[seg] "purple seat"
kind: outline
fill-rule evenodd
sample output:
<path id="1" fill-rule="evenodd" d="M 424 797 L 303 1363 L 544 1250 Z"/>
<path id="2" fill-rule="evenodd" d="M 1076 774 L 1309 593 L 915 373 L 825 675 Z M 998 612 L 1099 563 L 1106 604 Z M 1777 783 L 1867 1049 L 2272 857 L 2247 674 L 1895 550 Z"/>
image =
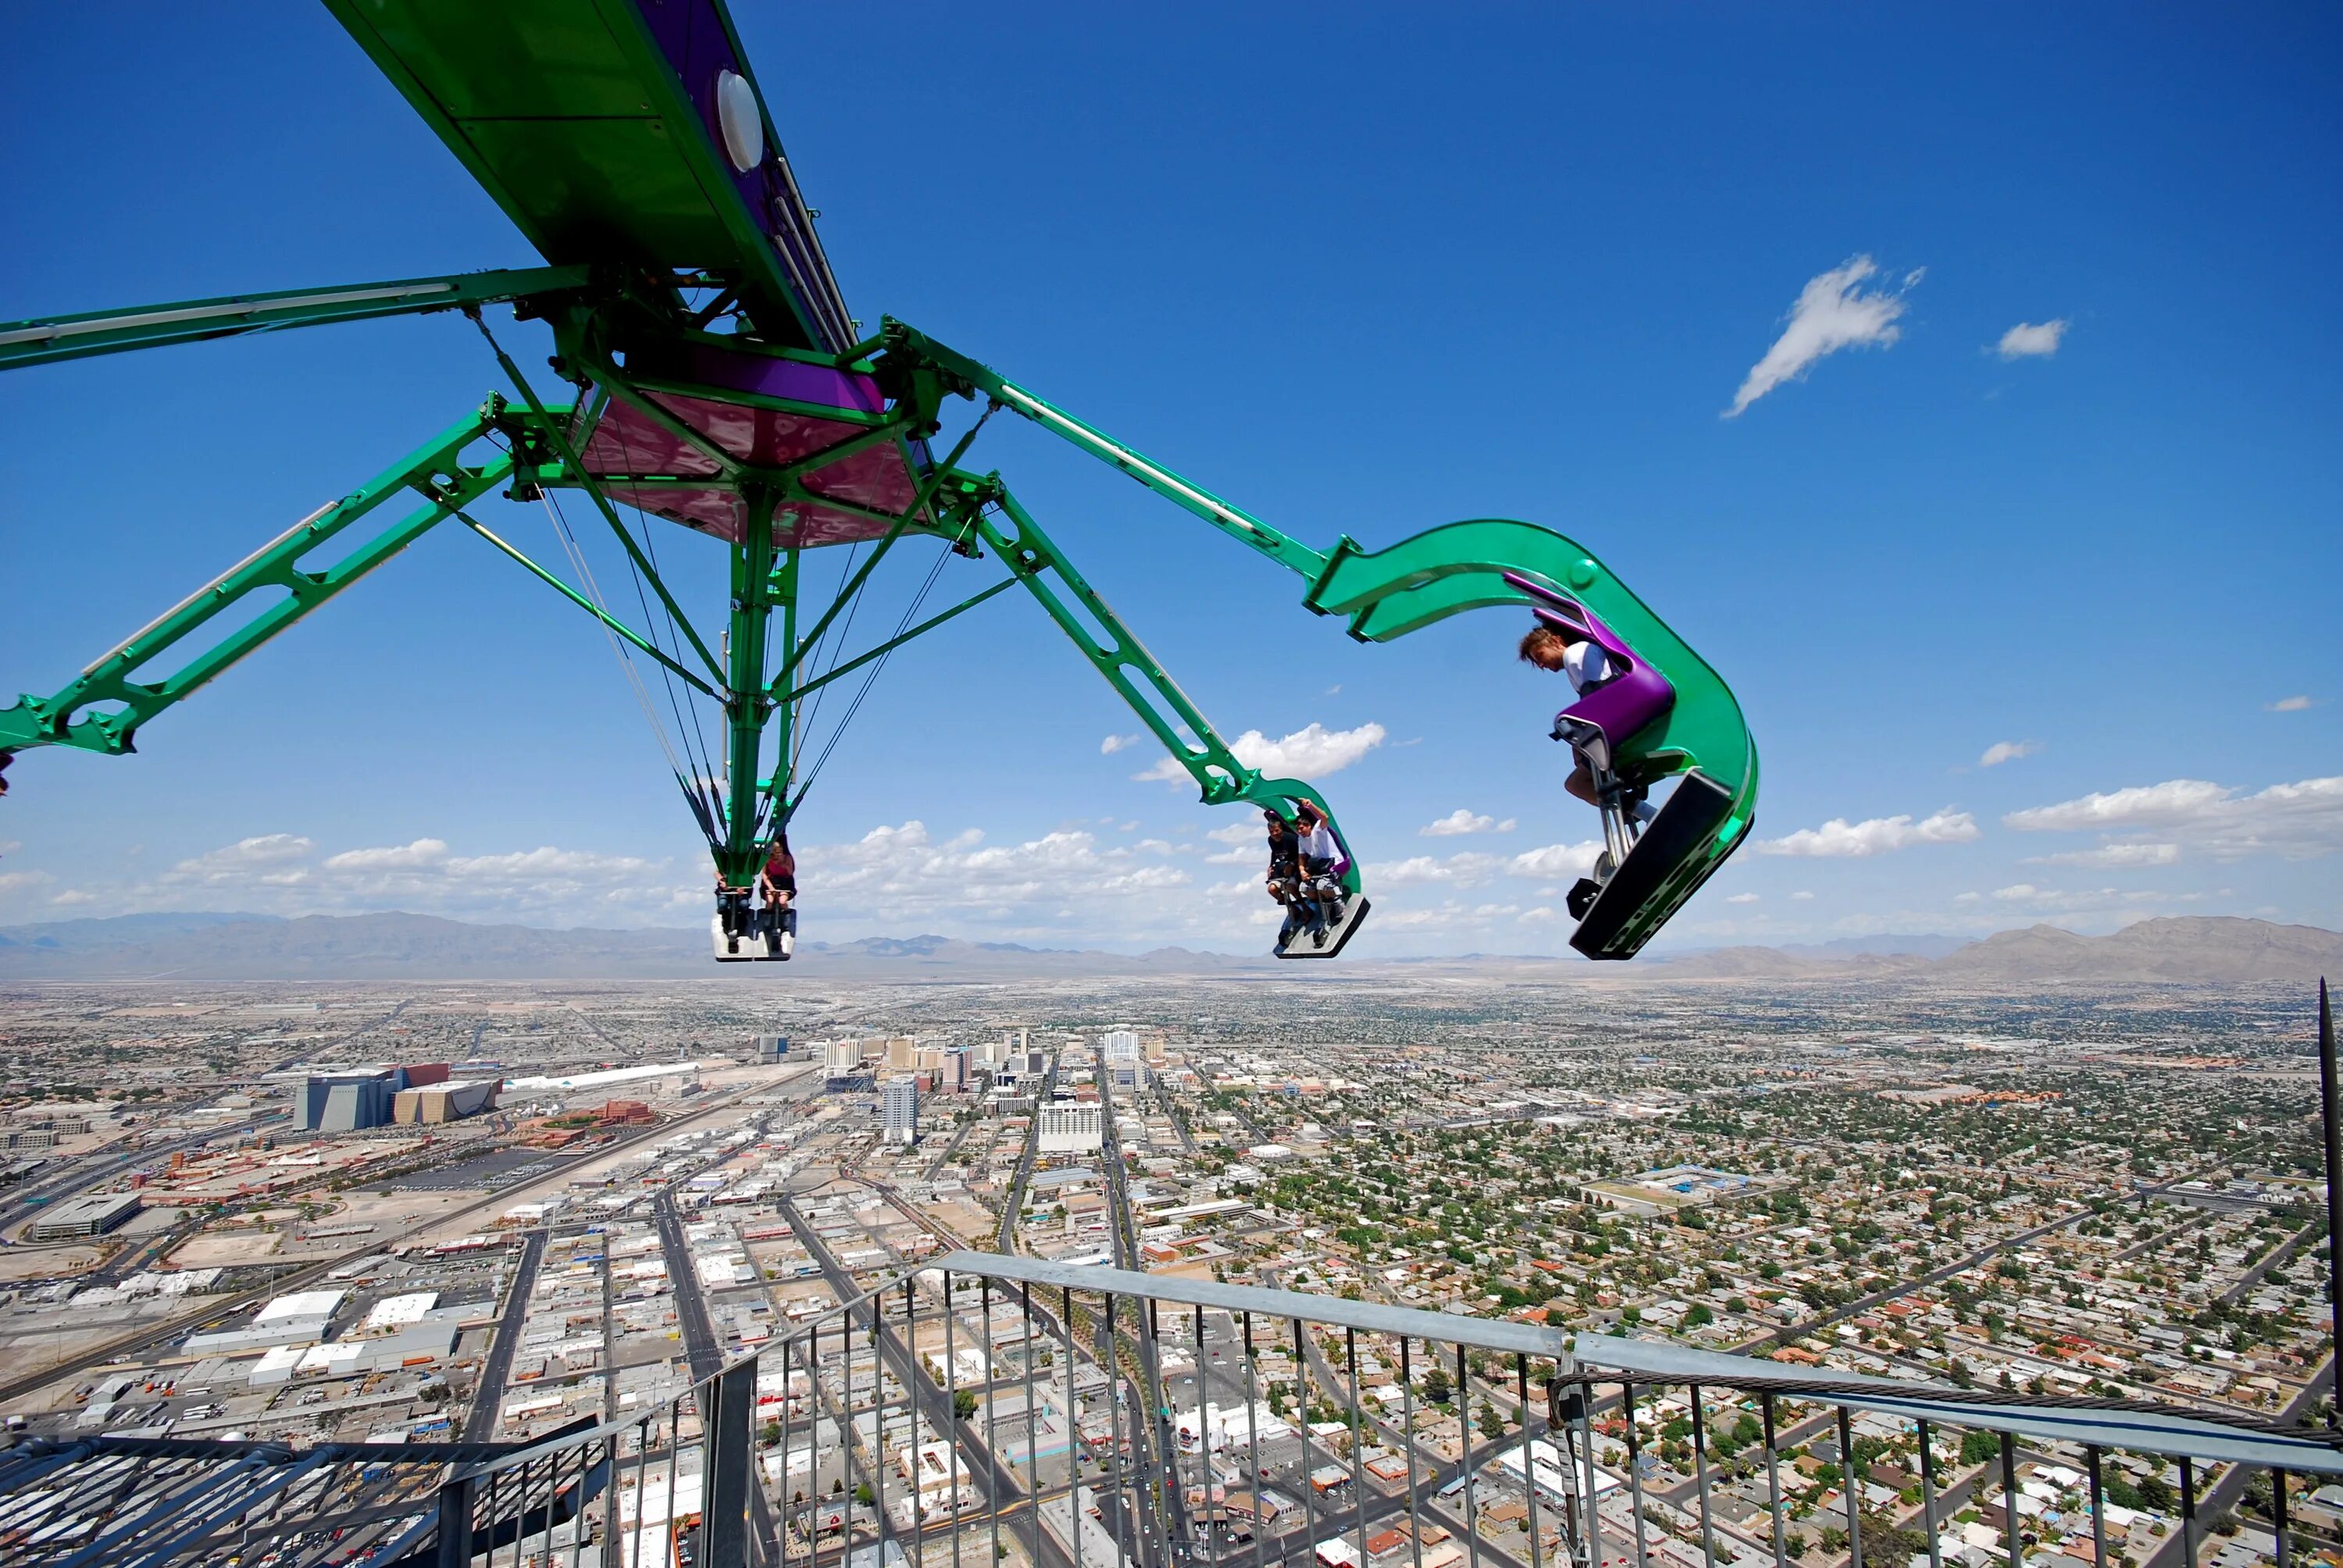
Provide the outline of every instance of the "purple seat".
<path id="1" fill-rule="evenodd" d="M 1581 725 L 1593 729 L 1601 741 L 1601 755 L 1590 755 L 1589 761 L 1607 770 L 1621 745 L 1671 709 L 1676 697 L 1672 684 L 1584 606 L 1515 572 L 1506 571 L 1503 580 L 1540 602 L 1532 607 L 1540 621 L 1571 638 L 1594 641 L 1618 673 L 1591 690 L 1555 716 L 1554 734 L 1560 739 Z"/>

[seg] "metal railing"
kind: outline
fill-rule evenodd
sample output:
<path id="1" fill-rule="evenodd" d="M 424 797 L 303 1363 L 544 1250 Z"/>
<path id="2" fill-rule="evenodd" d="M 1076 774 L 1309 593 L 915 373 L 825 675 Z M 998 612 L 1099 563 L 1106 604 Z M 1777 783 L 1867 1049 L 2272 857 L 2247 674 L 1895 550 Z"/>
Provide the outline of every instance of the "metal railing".
<path id="1" fill-rule="evenodd" d="M 1943 1568 L 1945 1530 L 1974 1559 L 1982 1530 L 2011 1568 L 2069 1527 L 2062 1488 L 2087 1493 L 2091 1559 L 2105 1567 L 2194 1568 L 2211 1529 L 2259 1478 L 2279 1563 L 2300 1554 L 2291 1482 L 2343 1474 L 2343 1454 L 2326 1433 L 2173 1406 L 1968 1391 L 1545 1327 L 1188 1278 L 960 1251 L 836 1304 L 651 1410 L 525 1445 L 307 1449 L 131 1440 L 25 1444 L 0 1455 L 0 1562 L 35 1563 L 316 1563 L 539 1568 L 1905 1568 L 1904 1553 Z M 2114 1454 L 2177 1460 L 2177 1519 L 2162 1534 L 2127 1509 L 2113 1539 L 2107 1464 Z"/>

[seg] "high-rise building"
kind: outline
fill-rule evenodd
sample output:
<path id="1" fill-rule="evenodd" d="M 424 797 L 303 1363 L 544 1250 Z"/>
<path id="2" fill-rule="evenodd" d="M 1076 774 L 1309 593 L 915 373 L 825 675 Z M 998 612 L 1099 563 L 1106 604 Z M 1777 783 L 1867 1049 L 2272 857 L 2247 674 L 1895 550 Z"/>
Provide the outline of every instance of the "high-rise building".
<path id="1" fill-rule="evenodd" d="M 886 1040 L 886 1065 L 891 1070 L 908 1070 L 915 1066 L 915 1041 L 909 1037 L 897 1037 Z"/>
<path id="2" fill-rule="evenodd" d="M 1139 1060 L 1141 1044 L 1139 1035 L 1133 1030 L 1121 1030 L 1104 1033 L 1100 1041 L 1101 1055 L 1108 1061 L 1135 1061 Z"/>
<path id="3" fill-rule="evenodd" d="M 910 1079 L 897 1079 L 887 1082 L 882 1092 L 882 1138 L 886 1143 L 910 1145 L 917 1141 L 918 1090 Z"/>
<path id="4" fill-rule="evenodd" d="M 1102 1108 L 1098 1102 L 1062 1101 L 1041 1105 L 1038 1109 L 1038 1151 L 1043 1154 L 1096 1152 L 1103 1147 L 1104 1124 Z"/>
<path id="5" fill-rule="evenodd" d="M 832 1079 L 854 1076 L 860 1070 L 861 1056 L 860 1041 L 853 1040 L 839 1040 L 829 1042 L 826 1056 L 826 1074 Z"/>
<path id="6" fill-rule="evenodd" d="M 788 1037 L 776 1034 L 755 1034 L 750 1037 L 753 1060 L 760 1063 L 777 1062 L 785 1059 L 789 1042 Z"/>

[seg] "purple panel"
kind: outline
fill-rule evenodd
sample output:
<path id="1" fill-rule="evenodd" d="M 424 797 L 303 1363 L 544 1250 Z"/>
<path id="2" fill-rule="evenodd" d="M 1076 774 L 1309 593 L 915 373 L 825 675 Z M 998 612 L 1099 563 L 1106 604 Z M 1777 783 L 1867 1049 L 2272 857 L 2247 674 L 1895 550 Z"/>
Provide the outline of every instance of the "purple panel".
<path id="1" fill-rule="evenodd" d="M 649 32 L 668 60 L 699 115 L 722 171 L 731 178 L 737 196 L 781 256 L 784 272 L 791 278 L 818 337 L 815 347 L 836 352 L 847 347 L 849 328 L 842 302 L 819 284 L 824 271 L 813 261 L 819 251 L 797 202 L 789 199 L 778 149 L 769 139 L 759 166 L 745 173 L 734 170 L 727 155 L 716 110 L 715 84 L 722 70 L 746 75 L 714 0 L 635 0 Z"/>
<path id="2" fill-rule="evenodd" d="M 793 360 L 699 345 L 657 344 L 628 355 L 628 370 L 644 377 L 719 389 L 818 404 L 874 415 L 885 411 L 885 399 L 872 377 Z"/>
<path id="3" fill-rule="evenodd" d="M 686 490 L 670 488 L 641 489 L 614 484 L 606 492 L 616 504 L 630 506 L 736 544 L 740 538 L 744 523 L 742 504 L 737 493 L 724 489 Z M 819 507 L 801 509 L 799 525 L 796 530 L 778 530 L 776 543 L 809 548 L 863 541 L 882 536 L 886 525 Z"/>

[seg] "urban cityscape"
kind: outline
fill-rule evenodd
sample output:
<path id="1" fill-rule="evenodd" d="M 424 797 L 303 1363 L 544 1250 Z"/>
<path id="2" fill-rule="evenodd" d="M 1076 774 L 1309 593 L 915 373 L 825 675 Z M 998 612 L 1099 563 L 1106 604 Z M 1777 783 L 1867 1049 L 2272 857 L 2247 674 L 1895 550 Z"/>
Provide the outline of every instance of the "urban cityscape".
<path id="1" fill-rule="evenodd" d="M 554 1561 L 678 1562 L 704 1523 L 718 1374 L 751 1368 L 754 1517 L 781 1561 L 1096 1563 L 1306 1561 L 1343 1568 L 1558 1563 L 1592 1539 L 1606 1563 L 2097 1563 L 2150 1568 L 2273 1562 L 2278 1528 L 2313 1553 L 2343 1552 L 2343 1489 L 2308 1474 L 2280 1498 L 2262 1472 L 1836 1407 L 1783 1390 L 1584 1382 L 1582 1449 L 1559 1412 L 1569 1358 L 1712 1352 L 1757 1358 L 1783 1377 L 1877 1378 L 2012 1401 L 2154 1407 L 2254 1431 L 2325 1422 L 2332 1403 L 2317 1074 L 2299 987 L 2090 988 L 2021 996 L 1882 980 L 1611 985 L 1413 974 L 1396 965 L 1329 985 L 1202 979 L 829 984 L 790 992 L 719 984 L 21 985 L 7 991 L 0 1140 L 0 1406 L 19 1438 L 231 1438 L 324 1452 L 337 1445 L 523 1444 L 611 1429 L 611 1483 L 540 1537 Z"/>

